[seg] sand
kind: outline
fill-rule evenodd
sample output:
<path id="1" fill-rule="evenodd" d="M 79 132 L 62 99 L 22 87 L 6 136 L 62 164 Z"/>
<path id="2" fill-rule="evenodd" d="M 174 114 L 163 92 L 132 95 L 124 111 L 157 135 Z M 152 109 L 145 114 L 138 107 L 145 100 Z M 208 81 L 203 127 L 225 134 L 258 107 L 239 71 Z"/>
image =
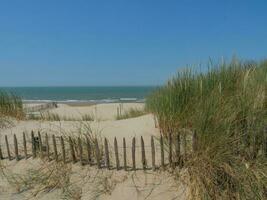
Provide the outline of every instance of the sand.
<path id="1" fill-rule="evenodd" d="M 90 122 L 68 121 L 24 121 L 14 122 L 14 126 L 1 131 L 0 136 L 2 148 L 4 145 L 4 135 L 8 135 L 10 143 L 13 143 L 13 134 L 16 134 L 19 142 L 19 148 L 22 149 L 22 132 L 25 132 L 29 141 L 30 139 L 30 131 L 32 130 L 50 134 L 63 135 L 79 135 L 80 129 L 89 126 L 92 133 L 108 139 L 111 152 L 113 149 L 113 141 L 115 136 L 118 140 L 120 159 L 122 166 L 122 141 L 125 137 L 127 145 L 128 165 L 131 165 L 131 148 L 129 148 L 133 137 L 136 137 L 137 148 L 136 151 L 137 169 L 141 169 L 141 158 L 140 137 L 143 136 L 145 144 L 147 163 L 151 166 L 151 151 L 150 142 L 151 136 L 159 137 L 159 130 L 155 127 L 154 118 L 150 113 L 139 117 L 122 120 L 115 120 L 117 113 L 117 108 L 120 104 L 101 104 L 89 106 L 72 106 L 61 104 L 56 108 L 48 111 L 59 115 L 77 118 L 84 114 L 93 113 L 97 116 L 97 120 Z M 173 176 L 169 173 L 158 170 L 154 172 L 150 170 L 145 171 L 141 170 L 137 170 L 136 172 L 120 170 L 121 171 L 103 169 L 99 170 L 94 166 L 90 167 L 87 165 L 82 166 L 78 163 L 74 164 L 68 164 L 70 169 L 69 174 L 70 184 L 66 190 L 70 190 L 67 199 L 112 199 L 116 200 L 133 199 L 186 199 L 187 191 L 187 187 L 180 181 L 175 180 Z M 46 163 L 42 160 L 29 158 L 18 162 L 14 160 L 10 161 L 5 160 L 0 164 L 7 165 L 8 173 L 28 174 L 27 170 L 34 169 L 40 169 L 47 165 L 47 169 L 54 166 L 54 162 Z M 32 189 L 22 192 L 17 192 L 23 188 L 11 186 L 3 176 L 0 181 L 0 199 L 28 199 L 36 189 Z M 33 199 L 62 199 L 62 189 L 55 189 L 51 191 L 38 193 Z M 123 111 L 133 108 L 143 109 L 144 105 L 140 103 L 128 103 L 123 105 Z M 159 153 L 160 151 L 158 141 L 155 139 L 156 151 L 156 165 L 160 163 Z M 113 166 L 115 165 L 114 156 L 111 156 L 111 162 Z"/>

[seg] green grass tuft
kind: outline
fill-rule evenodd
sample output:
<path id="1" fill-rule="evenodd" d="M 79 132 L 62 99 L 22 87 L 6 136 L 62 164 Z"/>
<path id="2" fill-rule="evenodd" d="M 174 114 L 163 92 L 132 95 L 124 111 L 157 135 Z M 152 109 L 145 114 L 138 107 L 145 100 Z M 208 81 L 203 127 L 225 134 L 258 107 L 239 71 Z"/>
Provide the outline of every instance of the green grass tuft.
<path id="1" fill-rule="evenodd" d="M 267 172 L 267 161 L 261 148 L 266 138 L 267 114 L 267 61 L 263 62 L 241 62 L 234 58 L 230 63 L 223 63 L 209 66 L 209 70 L 205 72 L 200 72 L 189 69 L 178 73 L 164 86 L 160 88 L 148 97 L 146 103 L 146 108 L 155 115 L 161 132 L 166 136 L 168 132 L 179 133 L 183 130 L 196 131 L 198 140 L 198 151 L 189 153 L 188 160 L 184 163 L 190 177 L 190 182 L 192 199 L 262 199 L 266 198 Z"/>

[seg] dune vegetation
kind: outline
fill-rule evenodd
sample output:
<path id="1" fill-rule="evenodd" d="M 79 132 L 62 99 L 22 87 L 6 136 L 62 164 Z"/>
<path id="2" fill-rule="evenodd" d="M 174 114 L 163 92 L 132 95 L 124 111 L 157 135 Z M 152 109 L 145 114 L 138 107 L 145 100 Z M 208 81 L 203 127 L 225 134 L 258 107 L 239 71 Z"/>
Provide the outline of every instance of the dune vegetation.
<path id="1" fill-rule="evenodd" d="M 10 126 L 11 124 L 11 118 L 20 120 L 24 118 L 25 116 L 25 114 L 23 110 L 23 104 L 21 99 L 19 96 L 2 91 L 0 91 L 0 128 L 4 128 Z"/>
<path id="2" fill-rule="evenodd" d="M 126 119 L 139 117 L 146 114 L 146 111 L 142 109 L 135 108 L 131 108 L 128 110 L 124 111 L 121 115 L 117 115 L 116 118 L 116 120 L 121 120 Z"/>
<path id="3" fill-rule="evenodd" d="M 233 59 L 230 63 L 211 64 L 206 71 L 202 72 L 193 69 L 189 69 L 179 72 L 163 86 L 159 88 L 148 97 L 146 103 L 146 108 L 155 115 L 162 134 L 166 136 L 169 132 L 173 134 L 180 134 L 182 130 L 187 130 L 188 133 L 195 131 L 197 138 L 197 150 L 188 154 L 184 167 L 189 175 L 189 183 L 192 199 L 267 199 L 267 161 L 266 156 L 267 100 L 267 61 L 257 62 L 243 62 Z"/>

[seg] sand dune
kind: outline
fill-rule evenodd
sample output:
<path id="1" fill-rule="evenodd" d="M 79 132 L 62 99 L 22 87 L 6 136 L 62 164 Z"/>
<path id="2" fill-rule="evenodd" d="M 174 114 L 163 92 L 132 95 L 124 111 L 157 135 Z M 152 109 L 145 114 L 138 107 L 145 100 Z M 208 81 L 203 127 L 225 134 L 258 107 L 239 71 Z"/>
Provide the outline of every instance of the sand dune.
<path id="1" fill-rule="evenodd" d="M 105 169 L 99 170 L 95 167 L 81 166 L 77 163 L 75 164 L 69 164 L 71 171 L 69 176 L 70 178 L 71 187 L 76 187 L 77 190 L 71 191 L 77 195 L 81 195 L 81 199 L 114 199 L 118 200 L 131 199 L 185 199 L 186 195 L 186 187 L 174 179 L 169 173 L 157 171 L 155 172 L 149 171 L 145 172 L 141 170 L 134 172 L 130 172 L 112 170 L 110 171 Z M 96 106 L 84 107 L 74 107 L 62 104 L 57 108 L 50 111 L 66 117 L 66 115 L 78 117 L 81 114 L 97 111 L 100 121 L 87 122 L 71 121 L 57 121 L 53 122 L 41 121 L 24 121 L 16 122 L 14 127 L 1 131 L 1 145 L 4 146 L 4 135 L 8 135 L 9 140 L 12 141 L 13 134 L 17 134 L 18 141 L 22 141 L 22 132 L 27 133 L 27 138 L 30 139 L 30 131 L 34 130 L 58 135 L 63 134 L 79 134 L 79 130 L 83 124 L 89 125 L 93 133 L 106 137 L 109 141 L 112 150 L 113 138 L 116 136 L 120 147 L 122 146 L 122 137 L 126 138 L 127 146 L 131 144 L 132 137 L 136 137 L 137 141 L 136 159 L 141 160 L 140 137 L 143 136 L 146 145 L 147 157 L 147 162 L 151 164 L 150 153 L 150 139 L 151 135 L 159 137 L 159 130 L 155 128 L 153 116 L 149 114 L 140 117 L 121 120 L 115 120 L 118 104 L 100 104 Z M 7 165 L 7 169 L 15 173 L 26 174 L 29 169 L 40 169 L 45 165 L 53 165 L 45 163 L 39 159 L 34 160 L 30 158 L 27 160 L 22 160 L 18 162 L 14 160 L 10 161 L 2 161 Z M 31 194 L 31 190 L 17 194 L 16 188 L 10 186 L 5 180 L 1 178 L 0 185 L 0 199 L 27 199 Z M 58 199 L 62 198 L 62 190 L 57 189 L 46 193 L 40 193 L 34 199 Z M 124 110 L 134 107 L 143 108 L 143 104 L 130 104 L 124 104 Z M 159 155 L 159 149 L 156 142 L 156 154 Z M 114 158 L 112 155 L 110 163 L 114 164 Z M 132 164 L 129 156 L 128 158 L 128 165 Z M 126 152 L 130 156 L 130 147 Z M 157 156 L 156 161 L 159 165 L 159 157 Z M 141 168 L 141 162 L 136 163 L 140 163 L 137 167 Z M 121 150 L 119 149 L 121 157 Z"/>

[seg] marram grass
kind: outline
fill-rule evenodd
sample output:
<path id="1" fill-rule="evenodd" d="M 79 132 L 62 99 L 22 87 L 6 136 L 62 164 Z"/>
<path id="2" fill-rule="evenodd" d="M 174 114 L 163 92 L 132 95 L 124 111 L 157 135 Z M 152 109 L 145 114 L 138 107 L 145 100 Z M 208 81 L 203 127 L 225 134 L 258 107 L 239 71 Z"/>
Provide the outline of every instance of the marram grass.
<path id="1" fill-rule="evenodd" d="M 266 194 L 267 176 L 267 162 L 264 153 L 261 149 L 264 137 L 266 141 L 267 113 L 267 61 L 263 62 L 242 62 L 234 59 L 229 63 L 223 63 L 215 66 L 211 66 L 208 71 L 203 73 L 188 69 L 178 73 L 164 86 L 160 88 L 148 97 L 146 103 L 146 108 L 155 115 L 162 133 L 166 135 L 169 132 L 175 134 L 185 129 L 192 131 L 196 131 L 198 140 L 198 148 L 196 152 L 191 152 L 185 165 L 190 177 L 190 184 L 192 199 L 263 199 L 267 198 Z"/>
<path id="2" fill-rule="evenodd" d="M 15 118 L 20 119 L 24 118 L 23 105 L 21 98 L 19 96 L 6 92 L 0 91 L 0 117 L 11 117 Z"/>

